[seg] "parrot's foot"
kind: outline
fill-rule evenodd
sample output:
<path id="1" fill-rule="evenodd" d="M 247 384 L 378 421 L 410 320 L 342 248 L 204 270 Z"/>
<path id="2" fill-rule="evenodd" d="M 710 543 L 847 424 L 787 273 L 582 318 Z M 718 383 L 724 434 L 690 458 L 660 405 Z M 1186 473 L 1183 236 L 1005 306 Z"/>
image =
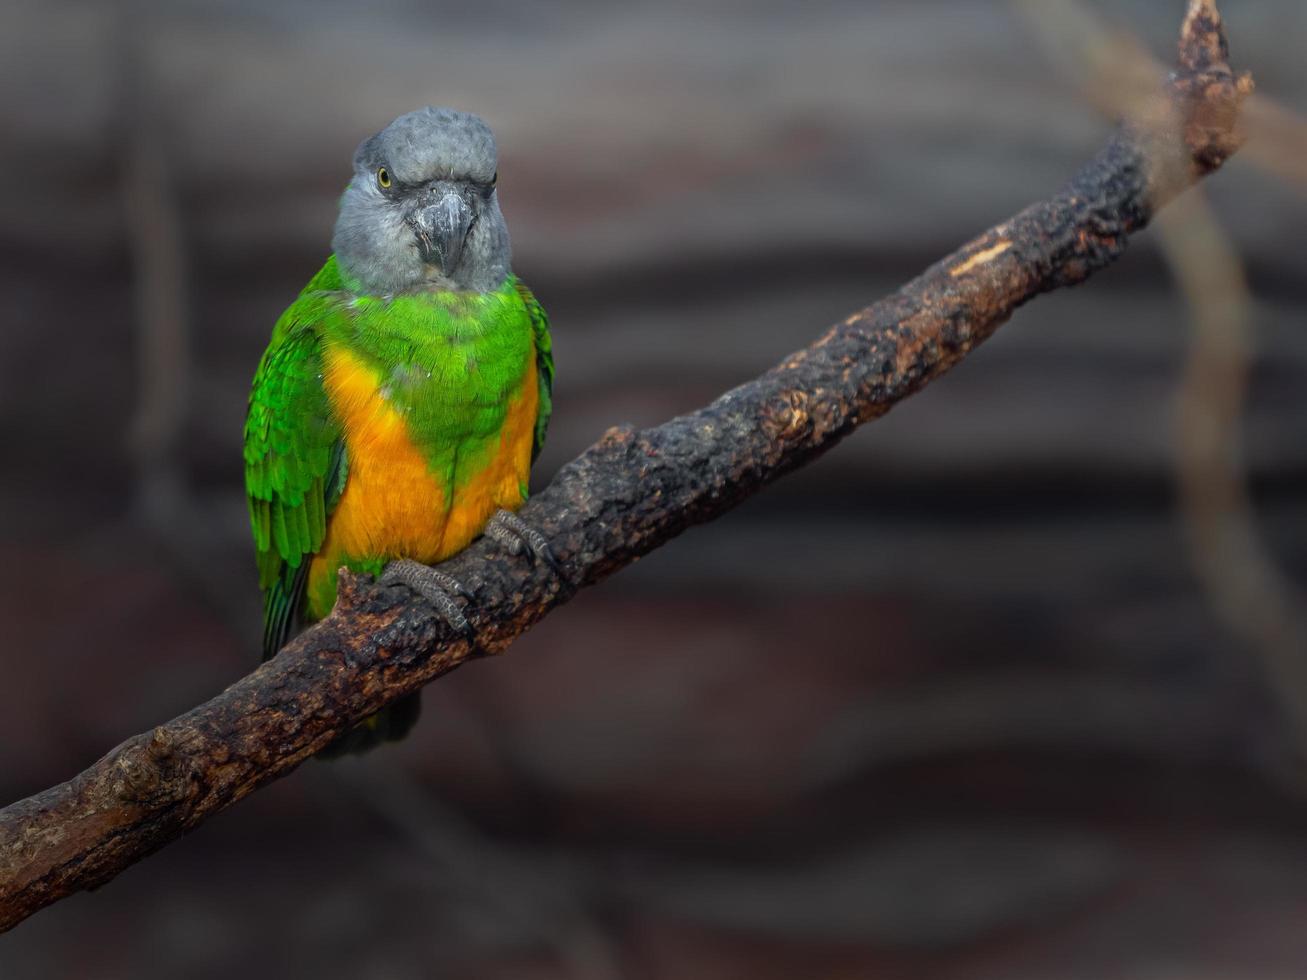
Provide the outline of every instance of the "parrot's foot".
<path id="1" fill-rule="evenodd" d="M 512 555 L 524 555 L 531 560 L 543 560 L 555 574 L 561 575 L 561 568 L 544 535 L 512 512 L 501 508 L 492 516 L 485 529 L 484 534 L 503 547 Z"/>
<path id="2" fill-rule="evenodd" d="M 383 586 L 402 584 L 429 602 L 438 614 L 457 631 L 470 637 L 473 630 L 453 596 L 469 597 L 470 593 L 458 580 L 440 570 L 409 559 L 397 559 L 388 563 L 376 581 Z"/>

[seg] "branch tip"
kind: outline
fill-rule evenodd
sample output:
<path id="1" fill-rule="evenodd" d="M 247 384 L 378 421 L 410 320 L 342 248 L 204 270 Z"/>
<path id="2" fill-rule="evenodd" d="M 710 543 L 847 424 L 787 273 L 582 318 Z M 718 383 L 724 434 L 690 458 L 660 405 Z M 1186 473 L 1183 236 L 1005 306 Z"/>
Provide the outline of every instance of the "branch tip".
<path id="1" fill-rule="evenodd" d="M 1179 47 L 1179 62 L 1181 67 L 1191 72 L 1198 72 L 1226 63 L 1228 59 L 1228 45 L 1221 16 L 1214 0 L 1190 0 L 1182 26 Z"/>

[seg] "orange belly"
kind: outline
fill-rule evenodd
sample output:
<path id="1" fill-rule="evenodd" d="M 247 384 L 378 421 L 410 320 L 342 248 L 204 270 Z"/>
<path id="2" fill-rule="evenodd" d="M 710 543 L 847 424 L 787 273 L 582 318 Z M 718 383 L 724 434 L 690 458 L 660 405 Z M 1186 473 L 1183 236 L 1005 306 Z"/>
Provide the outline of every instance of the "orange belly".
<path id="1" fill-rule="evenodd" d="M 405 556 L 431 565 L 465 548 L 480 533 L 497 508 L 518 509 L 528 479 L 538 406 L 538 391 L 534 358 L 528 367 L 521 387 L 511 398 L 497 447 L 479 471 L 468 478 L 456 474 L 454 485 L 433 474 L 411 437 L 406 421 L 380 393 L 378 372 L 346 351 L 337 348 L 326 351 L 323 384 L 344 427 L 348 472 L 343 494 L 330 516 L 323 545 L 310 566 L 307 587 L 307 614 L 315 619 L 325 616 L 334 605 L 337 571 L 342 565 L 371 571 L 386 560 Z"/>

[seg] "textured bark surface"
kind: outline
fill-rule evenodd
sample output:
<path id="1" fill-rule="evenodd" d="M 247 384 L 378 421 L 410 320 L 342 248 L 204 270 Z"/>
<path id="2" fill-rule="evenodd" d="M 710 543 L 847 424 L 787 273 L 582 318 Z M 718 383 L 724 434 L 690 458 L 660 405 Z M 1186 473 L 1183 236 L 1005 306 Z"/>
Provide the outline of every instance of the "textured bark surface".
<path id="1" fill-rule="evenodd" d="M 475 594 L 467 613 L 476 630 L 476 646 L 453 635 L 423 602 L 345 575 L 336 611 L 254 672 L 195 710 L 124 743 L 74 779 L 0 811 L 0 930 L 68 894 L 98 885 L 258 787 L 286 773 L 357 721 L 475 656 L 496 653 L 581 587 L 598 581 L 674 537 L 692 524 L 710 520 L 784 473 L 808 461 L 953 366 L 1033 295 L 1081 281 L 1119 256 L 1128 240 L 1170 197 L 1223 162 L 1238 147 L 1237 110 L 1252 81 L 1232 75 L 1224 60 L 1226 47 L 1214 3 L 1193 0 L 1181 31 L 1180 66 L 1156 111 L 1124 126 L 1061 192 L 991 229 L 885 299 L 850 316 L 770 371 L 695 412 L 648 430 L 617 428 L 566 467 L 521 513 L 550 539 L 563 570 L 563 582 L 480 541 L 445 566 Z"/>

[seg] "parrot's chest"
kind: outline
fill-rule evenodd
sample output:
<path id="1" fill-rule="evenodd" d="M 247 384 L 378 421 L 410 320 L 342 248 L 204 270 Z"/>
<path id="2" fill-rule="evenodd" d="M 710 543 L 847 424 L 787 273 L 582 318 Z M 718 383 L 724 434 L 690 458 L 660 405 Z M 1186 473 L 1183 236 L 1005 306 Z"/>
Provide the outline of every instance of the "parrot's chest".
<path id="1" fill-rule="evenodd" d="M 489 364 L 502 380 L 473 377 L 481 365 L 466 363 L 476 355 L 460 352 L 459 371 L 434 360 L 414 360 L 385 368 L 343 347 L 329 347 L 325 353 L 323 383 L 344 434 L 347 475 L 343 493 L 329 520 L 327 537 L 315 563 L 325 573 L 342 564 L 363 567 L 399 556 L 434 563 L 466 547 L 497 509 L 520 507 L 528 478 L 538 401 L 534 352 L 529 344 L 515 365 Z"/>

